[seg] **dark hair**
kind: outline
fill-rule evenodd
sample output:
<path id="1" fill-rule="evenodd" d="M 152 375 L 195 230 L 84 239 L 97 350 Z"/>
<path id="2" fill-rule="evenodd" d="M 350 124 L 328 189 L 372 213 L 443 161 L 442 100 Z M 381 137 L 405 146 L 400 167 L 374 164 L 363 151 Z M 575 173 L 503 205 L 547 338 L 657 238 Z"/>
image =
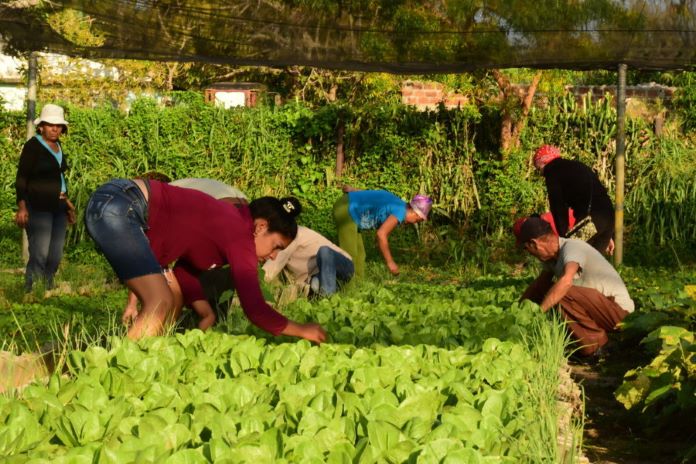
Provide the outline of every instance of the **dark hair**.
<path id="1" fill-rule="evenodd" d="M 249 203 L 249 207 L 251 214 L 254 219 L 264 219 L 268 221 L 268 231 L 281 233 L 284 236 L 293 239 L 297 236 L 297 225 L 295 217 L 301 213 L 302 207 L 298 199 L 291 197 L 279 198 L 267 196 L 256 199 Z"/>
<path id="2" fill-rule="evenodd" d="M 143 179 L 159 181 L 165 183 L 171 182 L 171 178 L 165 174 L 157 171 L 148 171 L 139 176 L 139 178 Z"/>
<path id="3" fill-rule="evenodd" d="M 553 232 L 550 224 L 539 217 L 530 217 L 522 224 L 518 238 L 521 243 L 525 243 L 537 238 L 544 236 Z"/>

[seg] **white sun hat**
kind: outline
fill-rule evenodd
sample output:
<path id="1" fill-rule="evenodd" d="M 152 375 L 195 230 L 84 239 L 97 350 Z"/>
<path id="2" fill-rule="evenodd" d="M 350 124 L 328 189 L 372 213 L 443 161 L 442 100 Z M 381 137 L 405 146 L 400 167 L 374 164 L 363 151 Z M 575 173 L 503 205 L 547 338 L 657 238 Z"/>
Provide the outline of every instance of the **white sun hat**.
<path id="1" fill-rule="evenodd" d="M 54 104 L 46 104 L 42 109 L 40 116 L 34 120 L 34 124 L 37 126 L 43 122 L 50 124 L 63 125 L 67 130 L 68 122 L 64 118 L 64 111 L 62 107 Z"/>

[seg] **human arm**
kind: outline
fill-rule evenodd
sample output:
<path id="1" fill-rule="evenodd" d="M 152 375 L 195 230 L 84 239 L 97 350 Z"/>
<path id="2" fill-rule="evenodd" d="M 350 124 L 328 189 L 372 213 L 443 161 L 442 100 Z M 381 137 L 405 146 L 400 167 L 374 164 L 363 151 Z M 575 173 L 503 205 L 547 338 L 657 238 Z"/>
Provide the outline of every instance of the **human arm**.
<path id="1" fill-rule="evenodd" d="M 29 179 L 36 163 L 36 152 L 29 147 L 29 143 L 26 143 L 23 148 L 20 157 L 16 178 L 15 187 L 18 210 L 15 216 L 15 222 L 20 228 L 25 228 L 28 223 L 29 215 L 27 206 L 28 194 L 28 187 Z"/>
<path id="2" fill-rule="evenodd" d="M 73 203 L 67 198 L 65 199 L 66 205 L 66 210 L 67 220 L 68 224 L 73 225 L 76 223 L 76 209 Z"/>
<path id="3" fill-rule="evenodd" d="M 561 237 L 565 237 L 568 231 L 569 226 L 568 221 L 568 206 L 565 200 L 562 186 L 560 180 L 553 176 L 547 176 L 546 181 L 547 191 L 551 214 L 552 214 L 557 233 Z"/>
<path id="4" fill-rule="evenodd" d="M 17 226 L 24 228 L 28 225 L 29 215 L 25 200 L 19 200 L 18 205 L 18 211 L 16 212 L 14 220 Z"/>
<path id="5" fill-rule="evenodd" d="M 542 301 L 546 294 L 553 284 L 552 280 L 554 274 L 550 271 L 542 271 L 538 277 L 530 284 L 520 298 L 520 301 L 527 299 L 536 303 L 540 303 Z"/>
<path id="6" fill-rule="evenodd" d="M 612 255 L 613 255 L 615 248 L 615 243 L 613 239 L 612 237 L 606 249 L 606 253 L 611 256 Z"/>
<path id="7" fill-rule="evenodd" d="M 248 250 L 230 250 L 228 257 L 233 280 L 241 305 L 246 317 L 256 326 L 274 335 L 282 334 L 304 338 L 319 343 L 325 340 L 326 334 L 319 324 L 311 323 L 304 324 L 289 320 L 265 302 L 259 285 L 255 249 L 252 241 Z"/>
<path id="8" fill-rule="evenodd" d="M 193 310 L 198 316 L 200 319 L 198 324 L 198 328 L 203 331 L 204 331 L 213 326 L 216 320 L 216 316 L 214 311 L 210 303 L 206 300 L 198 300 L 191 303 L 191 306 Z"/>
<path id="9" fill-rule="evenodd" d="M 560 302 L 565 296 L 573 285 L 573 281 L 574 277 L 580 268 L 580 265 L 576 262 L 567 262 L 564 268 L 563 275 L 560 277 L 546 294 L 540 306 L 543 312 L 547 311 L 552 307 Z"/>
<path id="10" fill-rule="evenodd" d="M 122 324 L 129 325 L 132 321 L 136 319 L 139 313 L 138 308 L 138 299 L 134 292 L 129 290 L 126 305 L 123 311 L 122 318 Z"/>
<path id="11" fill-rule="evenodd" d="M 378 229 L 376 234 L 378 246 L 387 266 L 392 274 L 398 275 L 400 269 L 393 259 L 389 246 L 388 237 L 398 224 L 399 222 L 396 216 L 390 214 Z"/>
<path id="12" fill-rule="evenodd" d="M 175 305 L 174 314 L 176 320 L 181 314 L 184 303 L 194 311 L 200 319 L 198 324 L 198 328 L 205 331 L 215 323 L 216 319 L 215 312 L 206 297 L 199 280 L 194 270 L 190 269 L 184 264 L 180 262 L 175 265 L 172 271 L 165 271 L 165 276 L 174 296 Z M 199 288 L 201 293 L 198 293 Z"/>
<path id="13" fill-rule="evenodd" d="M 293 336 L 306 339 L 315 342 L 319 344 L 324 342 L 326 339 L 326 332 L 318 323 L 306 323 L 302 324 L 289 320 L 286 328 L 281 333 L 284 335 Z"/>

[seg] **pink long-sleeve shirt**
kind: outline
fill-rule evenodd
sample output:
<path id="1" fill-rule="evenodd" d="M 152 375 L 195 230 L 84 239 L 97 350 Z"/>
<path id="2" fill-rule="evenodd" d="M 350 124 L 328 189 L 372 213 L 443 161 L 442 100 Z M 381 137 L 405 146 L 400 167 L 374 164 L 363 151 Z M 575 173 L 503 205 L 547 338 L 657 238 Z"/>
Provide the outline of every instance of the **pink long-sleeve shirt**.
<path id="1" fill-rule="evenodd" d="M 156 181 L 150 181 L 150 193 L 148 205 L 148 229 L 146 233 L 153 251 L 160 265 L 165 267 L 176 261 L 175 274 L 181 287 L 185 304 L 189 305 L 194 301 L 207 299 L 197 277 L 203 271 L 229 263 L 232 278 L 245 315 L 252 323 L 274 335 L 280 334 L 287 326 L 288 320 L 265 302 L 258 281 L 258 263 L 253 236 L 253 221 L 248 207 L 238 207 L 217 200 L 203 193 L 194 190 L 176 187 Z"/>

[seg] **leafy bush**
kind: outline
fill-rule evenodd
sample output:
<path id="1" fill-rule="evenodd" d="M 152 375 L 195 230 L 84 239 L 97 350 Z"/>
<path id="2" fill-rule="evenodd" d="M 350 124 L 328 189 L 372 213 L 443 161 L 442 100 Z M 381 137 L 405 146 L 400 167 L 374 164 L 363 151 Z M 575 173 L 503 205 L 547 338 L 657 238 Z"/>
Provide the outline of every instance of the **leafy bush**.
<path id="1" fill-rule="evenodd" d="M 569 97 L 550 98 L 546 107 L 533 108 L 520 150 L 501 158 L 490 141 L 495 109 L 470 105 L 461 110 L 418 111 L 391 100 L 360 105 L 330 104 L 314 109 L 298 102 L 276 107 L 241 108 L 225 110 L 205 104 L 198 93 L 173 93 L 164 108 L 149 98 L 137 99 L 127 114 L 108 106 L 87 109 L 68 105 L 70 132 L 63 143 L 72 165 L 68 178 L 71 198 L 81 212 L 92 190 L 112 177 L 133 177 L 153 169 L 174 177 L 211 177 L 236 185 L 252 197 L 269 194 L 297 196 L 306 206 L 300 222 L 335 239 L 331 208 L 345 182 L 361 188 L 385 188 L 406 199 L 416 192 L 430 193 L 435 201 L 433 219 L 420 227 L 417 237 L 413 231 L 393 237 L 397 243 L 410 244 L 426 237 L 434 247 L 447 248 L 445 241 L 482 241 L 493 244 L 505 233 L 516 216 L 546 210 L 544 183 L 533 171 L 530 160 L 532 150 L 541 143 L 557 143 L 567 155 L 591 165 L 612 191 L 615 115 L 610 101 L 579 104 Z M 668 262 L 678 258 L 684 262 L 696 257 L 693 220 L 678 210 L 693 208 L 693 164 L 691 143 L 656 139 L 643 121 L 628 120 L 626 212 L 628 259 Z M 16 234 L 9 222 L 14 208 L 13 183 L 25 125 L 20 114 L 0 111 L 0 182 L 3 186 L 0 199 L 5 239 Z M 341 178 L 336 177 L 336 136 L 338 125 L 345 125 L 344 147 L 345 163 Z M 87 237 L 81 222 L 69 232 L 68 245 L 73 248 Z M 651 251 L 667 242 L 676 248 L 671 255 Z"/>
<path id="2" fill-rule="evenodd" d="M 675 413 L 691 418 L 696 410 L 696 342 L 693 332 L 682 327 L 662 326 L 649 334 L 641 343 L 651 347 L 655 357 L 648 365 L 629 370 L 625 375 L 623 384 L 615 391 L 615 396 L 627 409 L 640 408 L 644 414 L 649 410 L 657 414 L 657 420 L 670 420 Z"/>

